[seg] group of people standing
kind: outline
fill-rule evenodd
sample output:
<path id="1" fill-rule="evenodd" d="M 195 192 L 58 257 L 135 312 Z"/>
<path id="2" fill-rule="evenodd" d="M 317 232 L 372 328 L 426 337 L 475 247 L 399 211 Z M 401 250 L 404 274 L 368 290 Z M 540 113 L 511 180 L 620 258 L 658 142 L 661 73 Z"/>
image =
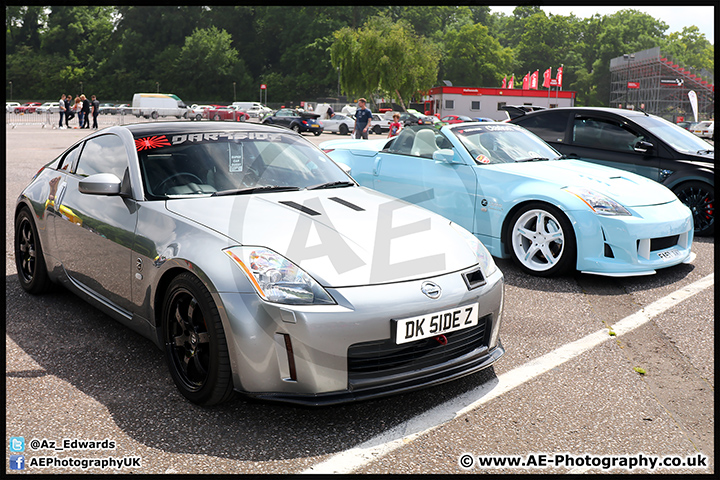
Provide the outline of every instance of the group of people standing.
<path id="1" fill-rule="evenodd" d="M 71 94 L 65 95 L 63 93 L 59 101 L 60 112 L 59 129 L 71 128 L 69 121 L 77 116 L 79 121 L 79 127 L 72 128 L 91 128 L 89 119 L 92 114 L 93 121 L 92 128 L 97 130 L 98 126 L 97 121 L 97 116 L 99 112 L 99 102 L 94 94 L 89 101 L 83 93 L 74 97 L 74 101 Z M 65 120 L 65 126 L 63 126 L 63 117 Z"/>

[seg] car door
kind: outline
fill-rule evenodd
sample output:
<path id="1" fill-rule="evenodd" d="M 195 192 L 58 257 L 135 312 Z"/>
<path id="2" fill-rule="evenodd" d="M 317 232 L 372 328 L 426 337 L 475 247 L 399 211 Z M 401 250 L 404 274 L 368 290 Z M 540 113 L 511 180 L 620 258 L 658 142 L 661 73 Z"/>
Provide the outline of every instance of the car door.
<path id="1" fill-rule="evenodd" d="M 476 190 L 476 177 L 473 167 L 463 163 L 459 154 L 455 152 L 451 143 L 441 132 L 431 127 L 412 126 L 404 128 L 389 147 L 375 155 L 372 173 L 373 188 L 381 192 L 409 201 L 446 217 L 472 232 L 474 222 Z M 454 153 L 454 163 L 433 159 L 433 153 L 441 149 L 451 149 Z"/>
<path id="2" fill-rule="evenodd" d="M 91 175 L 98 173 L 112 173 L 123 181 L 124 190 L 129 191 L 128 155 L 123 142 L 117 135 L 105 134 L 90 139 L 76 149 L 80 155 L 75 155 L 70 173 L 66 174 L 59 189 L 57 210 L 58 214 L 54 220 L 55 237 L 59 256 L 67 275 L 76 283 L 128 311 L 132 311 L 131 297 L 132 253 L 137 217 L 137 206 L 135 201 L 127 196 L 86 194 L 79 191 L 79 182 Z"/>

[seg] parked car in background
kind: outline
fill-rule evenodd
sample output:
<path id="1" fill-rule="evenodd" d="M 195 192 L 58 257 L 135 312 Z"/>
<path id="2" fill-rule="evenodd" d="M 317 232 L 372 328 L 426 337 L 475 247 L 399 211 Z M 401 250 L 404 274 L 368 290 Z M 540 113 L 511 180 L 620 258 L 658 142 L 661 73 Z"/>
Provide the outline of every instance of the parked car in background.
<path id="1" fill-rule="evenodd" d="M 29 113 L 33 113 L 37 110 L 36 109 L 42 104 L 38 102 L 29 102 L 23 104 L 19 106 L 15 106 L 14 113 L 21 113 L 25 114 Z"/>
<path id="2" fill-rule="evenodd" d="M 18 102 L 6 102 L 6 113 L 14 113 L 16 108 L 20 107 L 22 105 Z"/>
<path id="3" fill-rule="evenodd" d="M 272 113 L 272 109 L 269 108 L 262 104 L 258 102 L 233 102 L 232 105 L 243 111 L 248 114 L 252 118 L 262 118 L 268 114 Z"/>
<path id="4" fill-rule="evenodd" d="M 199 121 L 203 119 L 208 119 L 207 111 L 214 107 L 211 105 L 202 105 L 194 104 L 189 107 L 188 116 L 189 120 L 195 120 Z"/>
<path id="5" fill-rule="evenodd" d="M 508 123 L 477 122 L 448 125 L 438 130 L 429 126 L 408 126 L 390 140 L 333 140 L 321 143 L 320 147 L 334 160 L 350 167 L 353 177 L 362 185 L 417 204 L 444 216 L 470 231 L 498 258 L 511 258 L 525 272 L 540 276 L 552 276 L 575 271 L 611 276 L 649 275 L 660 269 L 692 261 L 693 222 L 690 210 L 665 186 L 639 175 L 578 160 L 567 160 L 541 139 L 524 128 Z"/>
<path id="6" fill-rule="evenodd" d="M 208 108 L 205 112 L 208 119 L 218 121 L 231 121 L 244 122 L 250 118 L 249 114 L 240 109 L 239 105 L 229 105 L 229 106 L 217 108 L 217 107 Z"/>
<path id="7" fill-rule="evenodd" d="M 694 125 L 690 130 L 692 133 L 701 138 L 708 138 L 714 141 L 714 121 L 703 121 Z"/>
<path id="8" fill-rule="evenodd" d="M 677 125 L 686 130 L 691 130 L 693 126 L 697 124 L 699 122 L 684 121 L 680 121 L 682 122 L 677 122 Z"/>
<path id="9" fill-rule="evenodd" d="M 102 115 L 115 115 L 118 113 L 118 109 L 116 105 L 111 103 L 103 103 L 99 105 L 98 113 Z"/>
<path id="10" fill-rule="evenodd" d="M 671 189 L 693 212 L 696 235 L 713 235 L 714 229 L 714 147 L 686 130 L 662 118 L 639 111 L 596 107 L 565 107 L 526 113 L 509 121 L 526 128 L 539 136 L 564 155 L 637 173 L 661 183 Z"/>
<path id="11" fill-rule="evenodd" d="M 384 116 L 377 113 L 373 113 L 371 122 L 372 132 L 376 134 L 381 134 L 389 132 L 392 119 L 390 120 L 385 119 Z"/>
<path id="12" fill-rule="evenodd" d="M 346 135 L 354 130 L 355 119 L 340 113 L 336 113 L 329 119 L 323 119 L 322 121 L 323 131 L 330 133 L 338 133 L 342 135 Z"/>
<path id="13" fill-rule="evenodd" d="M 503 105 L 498 108 L 505 111 L 508 117 L 508 120 L 511 120 L 517 117 L 522 116 L 529 112 L 544 110 L 546 109 L 546 107 L 531 105 Z"/>
<path id="14" fill-rule="evenodd" d="M 132 112 L 132 107 L 128 104 L 120 104 L 116 106 L 116 114 L 125 115 L 131 114 Z"/>
<path id="15" fill-rule="evenodd" d="M 388 111 L 383 114 L 383 119 L 387 120 L 392 123 L 393 115 L 397 112 L 400 116 L 400 123 L 405 126 L 412 125 L 422 125 L 428 123 L 422 118 L 412 113 L 408 112 L 404 112 Z"/>
<path id="16" fill-rule="evenodd" d="M 468 116 L 460 115 L 447 115 L 443 117 L 440 120 L 449 124 L 453 124 L 466 122 L 470 122 L 477 121 Z"/>
<path id="17" fill-rule="evenodd" d="M 14 248 L 19 283 L 24 290 L 35 295 L 45 292 L 54 281 L 149 339 L 163 352 L 172 380 L 187 401 L 206 406 L 227 402 L 236 391 L 261 399 L 311 405 L 329 405 L 408 392 L 454 380 L 492 366 L 504 353 L 500 335 L 504 277 L 483 245 L 469 232 L 434 213 L 358 186 L 343 170 L 309 141 L 290 131 L 252 123 L 183 122 L 145 122 L 106 128 L 77 142 L 38 172 L 16 202 Z M 108 357 L 118 371 L 126 367 L 126 358 Z M 305 247 L 316 243 L 302 233 L 321 237 L 321 248 Z M 176 399 L 157 399 L 176 409 Z M 40 336 L 37 342 L 54 342 L 53 336 Z M 421 226 L 407 231 L 402 225 Z M 79 345 L 87 340 L 77 335 Z"/>
<path id="18" fill-rule="evenodd" d="M 177 118 L 187 118 L 188 112 L 188 108 L 178 96 L 173 94 L 145 93 L 136 93 L 133 97 L 133 114 L 147 118 L 157 119 L 161 117 L 173 116 Z"/>
<path id="19" fill-rule="evenodd" d="M 46 113 L 55 114 L 60 112 L 59 102 L 46 102 L 36 108 L 35 112 L 39 114 Z"/>
<path id="20" fill-rule="evenodd" d="M 299 133 L 304 132 L 311 132 L 318 137 L 323 132 L 324 128 L 322 123 L 319 119 L 319 114 L 309 112 L 299 111 L 295 109 L 284 108 L 279 110 L 272 115 L 266 117 L 261 123 L 268 124 L 280 125 L 291 129 Z"/>

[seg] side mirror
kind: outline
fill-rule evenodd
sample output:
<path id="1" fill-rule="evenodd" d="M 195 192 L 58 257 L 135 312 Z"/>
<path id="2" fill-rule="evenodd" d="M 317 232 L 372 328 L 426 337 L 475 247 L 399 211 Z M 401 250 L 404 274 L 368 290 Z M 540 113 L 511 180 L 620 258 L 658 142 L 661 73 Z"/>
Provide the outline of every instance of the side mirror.
<path id="1" fill-rule="evenodd" d="M 654 148 L 654 146 L 652 143 L 645 141 L 639 141 L 634 144 L 633 150 L 639 153 L 646 153 Z"/>
<path id="2" fill-rule="evenodd" d="M 79 182 L 78 190 L 83 194 L 98 195 L 119 195 L 121 192 L 121 181 L 116 175 L 108 173 L 102 173 L 89 176 Z"/>
<path id="3" fill-rule="evenodd" d="M 451 164 L 456 163 L 461 163 L 455 161 L 455 155 L 453 149 L 440 149 L 433 152 L 433 160 L 440 162 Z"/>

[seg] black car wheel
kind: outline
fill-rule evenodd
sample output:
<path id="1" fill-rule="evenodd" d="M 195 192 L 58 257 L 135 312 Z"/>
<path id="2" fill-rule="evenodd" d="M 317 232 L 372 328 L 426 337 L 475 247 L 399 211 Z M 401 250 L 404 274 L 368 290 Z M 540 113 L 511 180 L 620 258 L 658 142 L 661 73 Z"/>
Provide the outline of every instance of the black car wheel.
<path id="1" fill-rule="evenodd" d="M 343 135 L 347 135 L 349 130 L 347 126 L 345 124 L 341 124 L 338 130 L 339 134 Z"/>
<path id="2" fill-rule="evenodd" d="M 508 225 L 506 240 L 515 263 L 524 271 L 533 275 L 547 277 L 562 274 L 575 265 L 576 259 L 576 244 L 574 232 L 571 223 L 559 209 L 544 203 L 534 202 L 527 205 L 514 214 Z"/>
<path id="3" fill-rule="evenodd" d="M 207 406 L 228 401 L 234 394 L 228 350 L 224 332 L 217 308 L 209 292 L 196 276 L 185 272 L 172 280 L 165 295 L 162 313 L 162 324 L 166 357 L 172 378 L 183 396 L 194 403 Z"/>
<path id="4" fill-rule="evenodd" d="M 312 133 L 316 136 L 319 136 L 322 132 L 318 130 L 316 131 L 315 131 Z"/>
<path id="5" fill-rule="evenodd" d="M 195 116 L 195 120 L 197 121 L 201 121 L 202 119 L 202 115 L 200 114 L 196 114 Z"/>
<path id="6" fill-rule="evenodd" d="M 214 114 L 213 119 L 213 120 L 218 121 L 221 119 L 219 114 Z"/>
<path id="7" fill-rule="evenodd" d="M 159 116 L 158 112 L 154 111 L 150 115 L 153 120 L 157 120 Z"/>
<path id="8" fill-rule="evenodd" d="M 291 126 L 291 129 L 297 133 L 300 133 L 300 128 L 299 124 L 295 124 Z"/>
<path id="9" fill-rule="evenodd" d="M 18 278 L 23 289 L 32 294 L 40 294 L 49 290 L 50 282 L 36 227 L 28 209 L 23 208 L 16 219 L 14 249 Z"/>
<path id="10" fill-rule="evenodd" d="M 378 134 L 378 135 L 382 133 L 382 131 L 380 125 L 377 125 L 373 126 L 373 133 Z"/>
<path id="11" fill-rule="evenodd" d="M 690 208 L 693 217 L 694 225 L 694 234 L 697 236 L 712 236 L 714 233 L 714 187 L 706 183 L 694 181 L 681 184 L 674 189 L 674 192 L 681 201 Z"/>

